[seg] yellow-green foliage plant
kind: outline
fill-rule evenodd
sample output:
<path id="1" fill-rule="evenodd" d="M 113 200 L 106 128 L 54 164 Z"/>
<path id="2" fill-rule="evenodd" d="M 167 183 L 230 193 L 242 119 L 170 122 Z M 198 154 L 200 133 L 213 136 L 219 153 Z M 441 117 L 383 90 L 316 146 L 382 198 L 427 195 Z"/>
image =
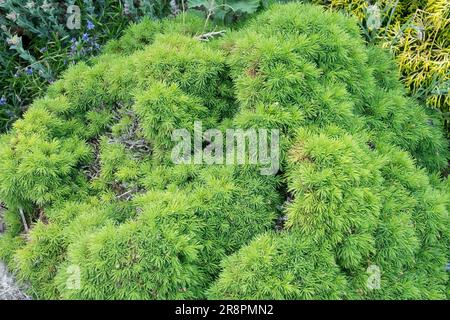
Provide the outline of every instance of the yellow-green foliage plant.
<path id="1" fill-rule="evenodd" d="M 262 299 L 347 299 L 445 298 L 448 277 L 444 268 L 449 256 L 448 183 L 437 175 L 446 165 L 448 152 L 438 119 L 431 118 L 415 100 L 407 97 L 391 57 L 379 48 L 365 46 L 355 19 L 311 5 L 276 5 L 235 32 L 228 31 L 224 38 L 201 42 L 198 35 L 212 30 L 202 21 L 189 16 L 132 26 L 123 38 L 110 44 L 106 52 L 90 65 L 79 64 L 70 68 L 49 90 L 45 98 L 36 101 L 11 132 L 0 137 L 0 198 L 6 207 L 7 233 L 0 238 L 0 254 L 35 298 L 58 299 L 188 299 L 213 298 Z M 173 130 L 184 128 L 191 132 L 199 119 L 205 128 L 259 128 L 281 130 L 281 168 L 277 175 L 261 175 L 256 165 L 175 165 L 171 160 Z M 372 270 L 380 272 L 380 286 L 371 282 Z"/>
<path id="2" fill-rule="evenodd" d="M 408 16 L 408 25 L 402 27 L 401 22 L 397 21 L 390 26 L 386 36 L 383 46 L 391 49 L 396 56 L 401 72 L 403 73 L 406 85 L 410 87 L 413 93 L 417 93 L 426 97 L 426 101 L 429 106 L 440 108 L 445 114 L 449 120 L 450 110 L 450 16 L 450 2 L 447 0 L 428 0 L 423 8 L 419 8 Z"/>
<path id="3" fill-rule="evenodd" d="M 380 46 L 389 49 L 395 56 L 401 72 L 404 83 L 410 89 L 411 93 L 424 100 L 429 107 L 440 109 L 447 121 L 447 131 L 449 127 L 448 122 L 450 114 L 450 94 L 449 90 L 450 82 L 450 2 L 446 0 L 379 0 L 375 1 L 357 0 L 340 0 L 322 1 L 317 2 L 336 10 L 342 10 L 352 14 L 357 18 L 368 40 L 376 43 Z"/>

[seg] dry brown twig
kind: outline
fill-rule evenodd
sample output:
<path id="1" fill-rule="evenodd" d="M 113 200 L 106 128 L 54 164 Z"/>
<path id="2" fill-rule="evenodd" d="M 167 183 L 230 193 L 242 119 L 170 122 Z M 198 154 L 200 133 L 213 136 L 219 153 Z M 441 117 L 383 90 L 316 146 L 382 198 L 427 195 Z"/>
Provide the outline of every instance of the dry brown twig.
<path id="1" fill-rule="evenodd" d="M 29 228 L 25 217 L 24 212 L 22 208 L 19 208 L 19 212 L 24 228 L 25 233 L 28 233 L 29 232 Z"/>
<path id="2" fill-rule="evenodd" d="M 216 37 L 220 37 L 224 35 L 226 31 L 227 30 L 222 30 L 218 31 L 214 31 L 199 35 L 194 38 L 197 39 L 197 40 L 206 42 Z"/>

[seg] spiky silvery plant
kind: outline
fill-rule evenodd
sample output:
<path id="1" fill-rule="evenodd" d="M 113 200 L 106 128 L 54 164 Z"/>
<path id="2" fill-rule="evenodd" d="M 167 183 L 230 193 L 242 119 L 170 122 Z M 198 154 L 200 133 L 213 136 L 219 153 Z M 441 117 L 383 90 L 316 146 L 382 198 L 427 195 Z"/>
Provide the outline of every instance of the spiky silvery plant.
<path id="1" fill-rule="evenodd" d="M 391 58 L 382 50 L 364 45 L 355 20 L 307 4 L 276 5 L 237 31 L 228 31 L 224 38 L 201 42 L 199 35 L 210 31 L 201 19 L 188 16 L 133 26 L 122 39 L 110 43 L 105 53 L 89 65 L 80 63 L 70 68 L 15 125 L 11 133 L 0 137 L 0 198 L 6 206 L 7 233 L 0 238 L 0 253 L 35 298 L 60 299 L 187 299 L 210 298 L 265 299 L 356 299 L 445 298 L 448 279 L 444 269 L 449 253 L 448 184 L 435 174 L 444 168 L 449 154 L 438 121 L 426 114 L 420 105 L 406 96 Z M 281 130 L 281 171 L 275 176 L 261 175 L 256 165 L 175 165 L 169 156 L 174 145 L 170 135 L 177 128 L 191 129 L 198 119 L 208 128 L 264 128 Z M 373 283 L 371 269 L 379 272 L 379 283 Z"/>

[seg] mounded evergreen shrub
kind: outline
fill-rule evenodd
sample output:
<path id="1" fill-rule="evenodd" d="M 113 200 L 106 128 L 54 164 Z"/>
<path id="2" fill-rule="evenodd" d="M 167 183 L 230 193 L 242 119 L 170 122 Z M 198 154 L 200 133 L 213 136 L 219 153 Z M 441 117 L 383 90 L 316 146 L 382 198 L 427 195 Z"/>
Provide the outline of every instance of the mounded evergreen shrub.
<path id="1" fill-rule="evenodd" d="M 448 152 L 438 121 L 404 93 L 391 57 L 382 50 L 364 45 L 355 20 L 310 5 L 292 4 L 275 6 L 237 31 L 229 32 L 224 38 L 203 42 L 196 36 L 207 31 L 202 21 L 190 16 L 133 26 L 122 38 L 109 44 L 105 53 L 90 64 L 79 63 L 68 70 L 64 77 L 51 86 L 45 98 L 37 100 L 9 134 L 0 137 L 0 198 L 6 207 L 7 233 L 0 238 L 0 257 L 8 262 L 36 298 L 61 299 L 196 299 L 200 298 L 275 299 L 348 299 L 445 298 L 449 280 L 443 268 L 449 257 L 449 185 L 436 174 L 447 165 Z M 170 159 L 173 129 L 187 128 L 190 132 L 198 119 L 206 128 L 273 128 L 281 130 L 281 171 L 275 176 L 261 175 L 257 167 L 249 165 L 174 165 Z M 368 286 L 372 266 L 380 269 L 380 289 Z"/>

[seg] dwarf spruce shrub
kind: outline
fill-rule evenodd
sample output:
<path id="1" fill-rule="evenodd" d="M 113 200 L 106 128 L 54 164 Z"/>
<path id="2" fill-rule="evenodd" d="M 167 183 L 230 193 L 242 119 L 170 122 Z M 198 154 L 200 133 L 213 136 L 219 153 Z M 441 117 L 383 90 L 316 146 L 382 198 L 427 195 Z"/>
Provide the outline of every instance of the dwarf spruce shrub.
<path id="1" fill-rule="evenodd" d="M 80 63 L 68 69 L 62 78 L 52 85 L 44 98 L 36 101 L 10 133 L 0 137 L 0 198 L 5 207 L 6 234 L 0 237 L 0 254 L 36 298 L 57 299 L 345 299 L 445 298 L 448 282 L 444 267 L 449 257 L 449 184 L 438 176 L 448 160 L 447 147 L 438 122 L 405 94 L 391 57 L 380 49 L 364 46 L 355 21 L 338 13 L 325 12 L 314 5 L 291 4 L 276 6 L 221 39 L 200 42 L 198 35 L 212 30 L 200 19 L 188 15 L 159 22 L 146 21 L 129 29 L 121 39 L 110 43 L 103 55 L 90 64 Z M 201 121 L 204 128 L 280 129 L 280 171 L 275 175 L 261 175 L 257 165 L 175 164 L 171 159 L 173 130 L 184 129 L 192 133 L 195 121 Z"/>

